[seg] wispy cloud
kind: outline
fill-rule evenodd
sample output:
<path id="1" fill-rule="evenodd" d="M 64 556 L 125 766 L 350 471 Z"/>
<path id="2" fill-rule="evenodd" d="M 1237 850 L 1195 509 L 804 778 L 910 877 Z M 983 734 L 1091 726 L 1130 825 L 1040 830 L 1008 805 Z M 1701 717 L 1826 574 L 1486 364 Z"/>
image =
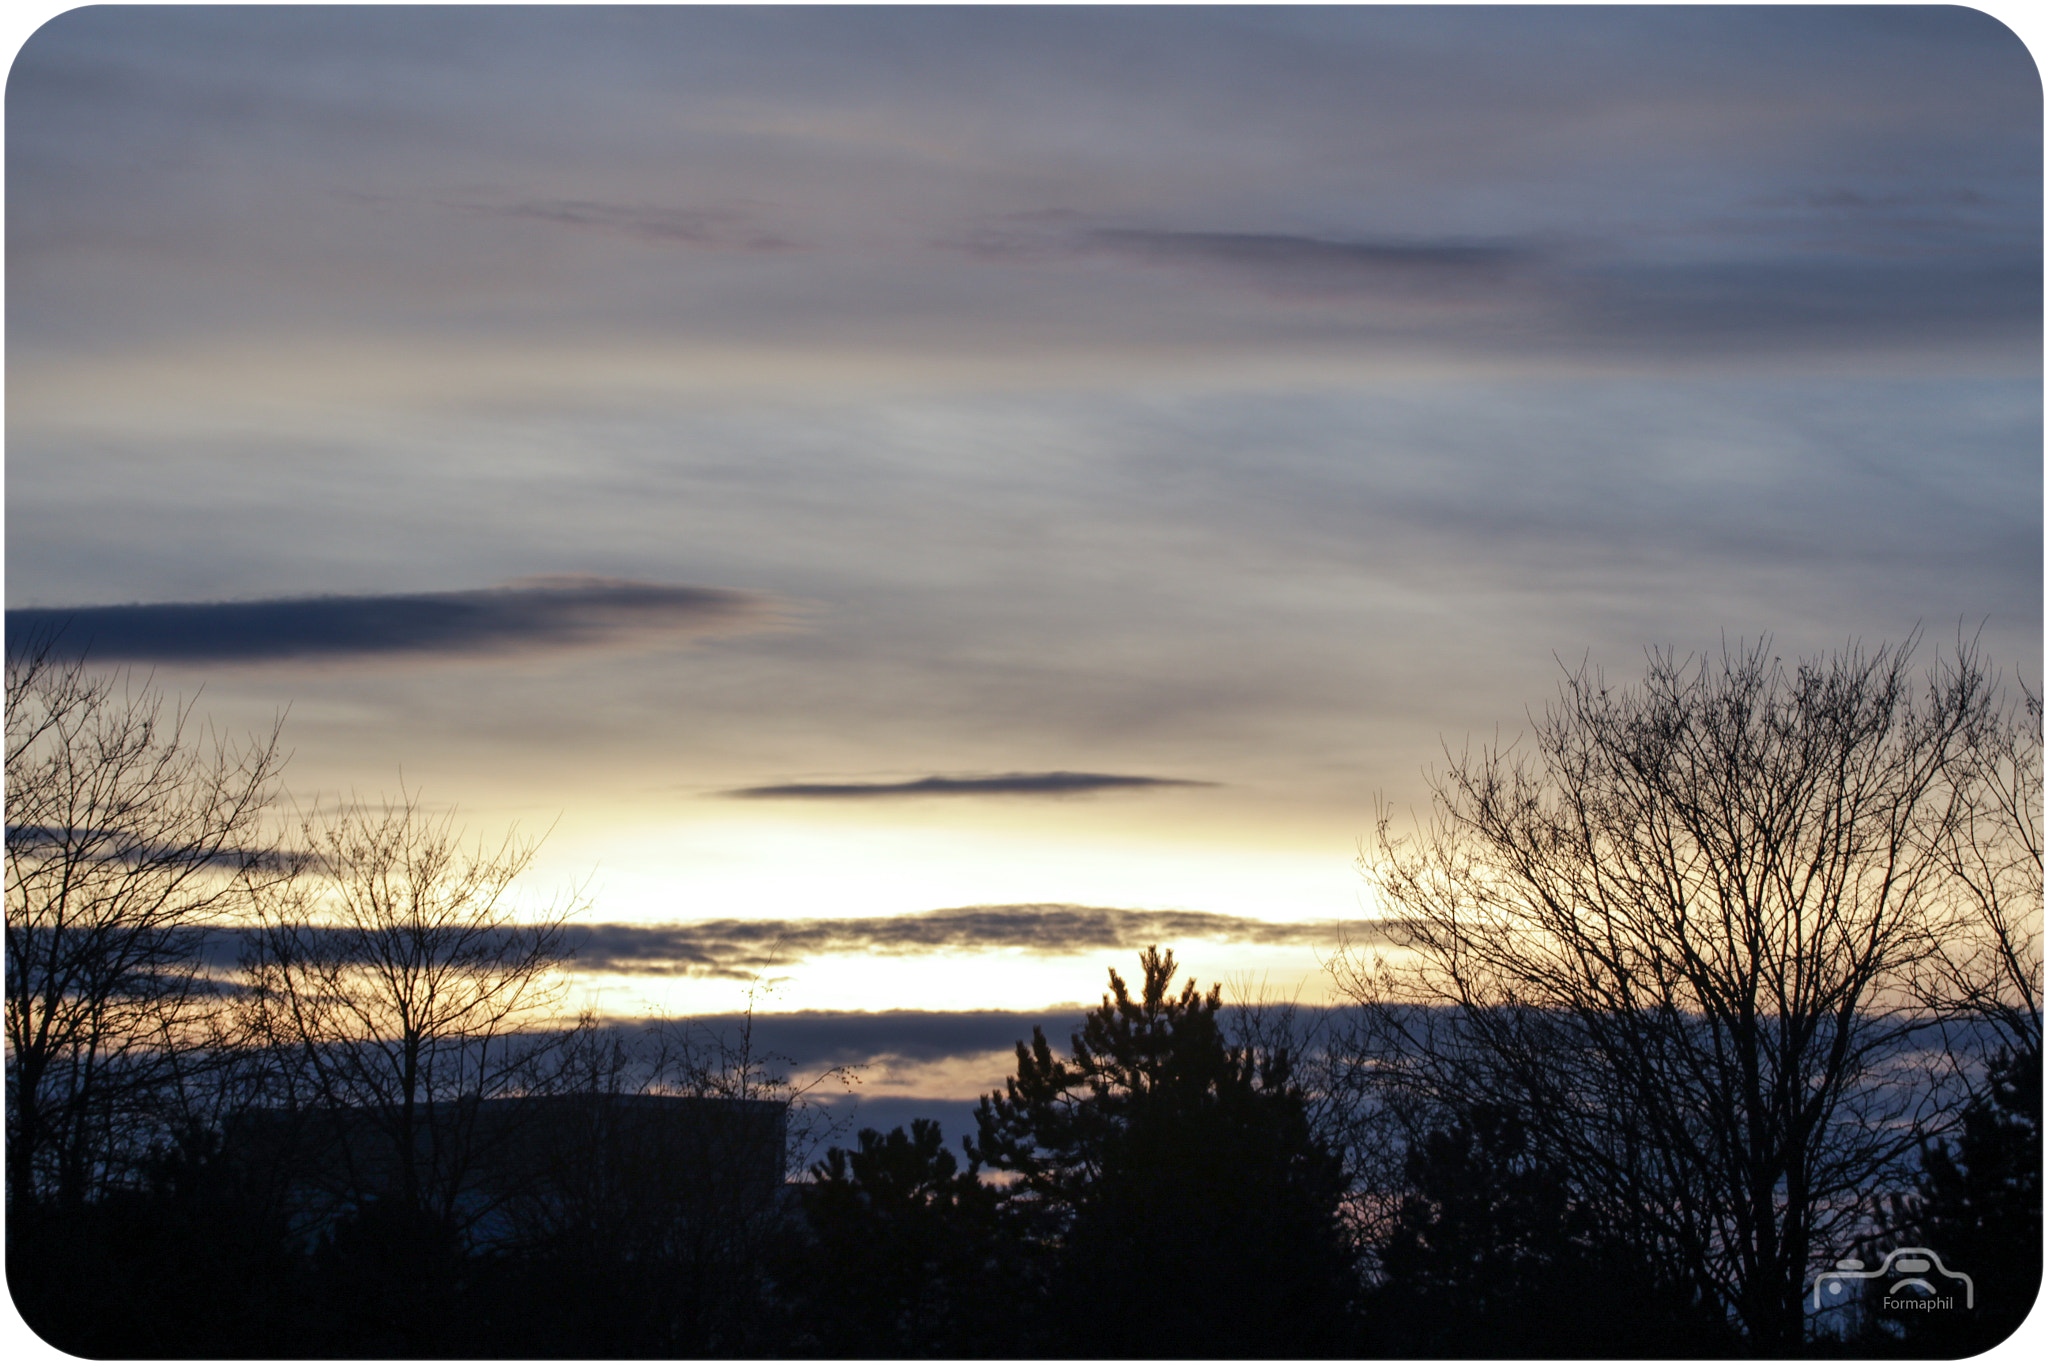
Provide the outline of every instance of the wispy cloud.
<path id="1" fill-rule="evenodd" d="M 729 790 L 721 795 L 744 799 L 860 799 L 925 796 L 1030 795 L 1070 795 L 1109 790 L 1216 786 L 1213 782 L 1145 776 L 1054 771 L 1035 773 L 1013 773 L 976 777 L 933 776 L 898 782 L 836 783 L 795 783 L 759 786 Z"/>
<path id="2" fill-rule="evenodd" d="M 1789 349 L 1834 346 L 1848 349 L 1916 337 L 1941 336 L 1963 341 L 2039 331 L 2043 274 L 2037 248 L 2030 252 L 1988 251 L 1970 257 L 1881 259 L 1846 256 L 1817 260 L 1790 254 L 1754 260 L 1726 260 L 1695 264 L 1619 265 L 1575 282 L 1569 311 L 1590 337 L 1650 344 L 1667 351 L 1715 351 L 1737 346 Z"/>
<path id="3" fill-rule="evenodd" d="M 1684 251 L 1660 256 L 1656 243 L 1625 232 L 1582 236 L 1351 238 L 1265 232 L 1092 225 L 1063 210 L 1006 215 L 939 245 L 991 260 L 1053 264 L 1095 257 L 1175 270 L 1211 289 L 1258 292 L 1290 306 L 1317 301 L 1374 328 L 1421 326 L 1438 341 L 1462 338 L 1483 350 L 1538 345 L 1543 351 L 1712 352 L 1767 348 L 1862 347 L 1945 336 L 1959 341 L 2009 339 L 2037 329 L 2042 289 L 2038 234 L 2012 232 L 1978 211 L 1989 199 L 1969 190 L 1883 196 L 1826 188 L 1803 195 L 1751 200 L 1744 213 L 1692 225 Z"/>
<path id="4" fill-rule="evenodd" d="M 1135 909 L 1058 904 L 1017 904 L 958 907 L 902 915 L 837 919 L 719 919 L 660 924 L 601 922 L 573 926 L 569 934 L 576 972 L 752 981 L 765 972 L 824 955 L 919 956 L 948 952 L 1018 949 L 1041 955 L 1134 951 L 1149 945 L 1197 941 L 1246 945 L 1330 948 L 1388 942 L 1393 925 L 1373 920 L 1273 921 L 1208 912 Z M 206 931 L 199 949 L 202 960 L 214 970 L 228 970 L 240 959 L 245 931 L 218 925 Z M 340 948 L 347 934 L 311 925 L 300 932 L 301 947 L 316 953 Z"/>
<path id="5" fill-rule="evenodd" d="M 853 1067 L 862 1082 L 857 1092 L 835 1094 L 830 1086 L 811 1090 L 806 1101 L 834 1107 L 860 1125 L 887 1128 L 916 1116 L 943 1115 L 954 1134 L 974 1132 L 972 1095 L 998 1089 L 1005 1074 L 1014 1072 L 1014 1049 L 1039 1029 L 1062 1047 L 1081 1026 L 1088 1006 L 1077 1003 L 1032 1011 L 816 1010 L 710 1014 L 655 1019 L 601 1018 L 592 1023 L 640 1061 L 627 1064 L 626 1080 L 648 1079 L 655 1057 L 687 1054 L 695 1061 L 716 1066 L 745 1058 L 753 1065 L 803 1084 L 836 1067 Z M 1327 1038 L 1342 1009 L 1239 998 L 1226 986 L 1223 1021 L 1232 1037 L 1270 1033 L 1279 1022 L 1306 1053 Z M 1098 974 L 1094 983 L 1099 991 L 1107 980 Z"/>
<path id="6" fill-rule="evenodd" d="M 64 608 L 19 608 L 6 611 L 7 629 L 14 640 L 55 637 L 58 648 L 102 660 L 226 663 L 355 656 L 496 654 L 588 648 L 632 638 L 681 638 L 761 623 L 771 616 L 770 599 L 747 592 L 587 576 L 525 579 L 491 589 L 380 595 L 342 595 L 221 602 L 174 602 Z"/>
<path id="7" fill-rule="evenodd" d="M 1455 241 L 1346 241 L 1285 234 L 1117 229 L 1104 228 L 1081 233 L 1076 240 L 1078 250 L 1131 257 L 1146 262 L 1187 265 L 1232 274 L 1252 282 L 1289 289 L 1435 293 L 1501 286 L 1512 271 L 1538 262 L 1542 254 L 1526 244 Z"/>
<path id="8" fill-rule="evenodd" d="M 607 1019 L 598 1025 L 641 1055 L 680 1045 L 702 1059 L 741 1055 L 800 1080 L 843 1065 L 857 1068 L 864 1086 L 858 1100 L 864 1125 L 912 1097 L 962 1096 L 999 1087 L 1004 1074 L 1014 1070 L 1014 1048 L 1041 1028 L 1049 1040 L 1062 1047 L 1081 1026 L 1088 1006 L 1078 1003 L 1034 1011 L 939 1011 L 898 1009 L 859 1012 L 814 1010 L 701 1015 L 662 1020 Z M 1238 995 L 1226 985 L 1223 1020 L 1232 1037 L 1272 1036 L 1276 1024 L 1307 1052 L 1326 1040 L 1344 1007 L 1319 1007 Z M 971 1114 L 947 1106 L 922 1112 L 944 1112 L 972 1132 Z M 1092 984 L 1099 992 L 1107 979 L 1098 973 Z M 878 1098 L 885 1107 L 869 1110 Z M 892 1116 L 879 1127 L 902 1120 Z"/>
<path id="9" fill-rule="evenodd" d="M 653 1022 L 652 1029 L 678 1034 L 697 1046 L 735 1041 L 744 1033 L 754 1048 L 808 1071 L 841 1065 L 861 1066 L 884 1057 L 917 1064 L 1006 1052 L 1038 1026 L 1061 1040 L 1080 1023 L 1081 1010 L 1068 1008 L 1039 1011 L 938 1011 L 903 1009 L 868 1011 L 807 1010 L 690 1016 Z M 651 1028 L 645 1021 L 610 1019 L 603 1025 L 628 1038 Z"/>
<path id="10" fill-rule="evenodd" d="M 599 923 L 581 928 L 575 962 L 580 971 L 741 979 L 802 959 L 831 954 L 921 955 L 948 951 L 1019 949 L 1045 954 L 1137 949 L 1149 944 L 1199 940 L 1246 944 L 1323 946 L 1381 940 L 1385 928 L 1368 922 L 1326 920 L 1278 922 L 1216 913 L 1049 904 L 965 906 L 897 916 L 832 919 L 722 919 L 658 925 Z"/>
<path id="11" fill-rule="evenodd" d="M 1918 189 L 1907 192 L 1867 193 L 1839 185 L 1790 193 L 1760 195 L 1748 202 L 1758 207 L 1817 209 L 1835 211 L 1889 210 L 1901 208 L 1979 208 L 1996 202 L 1982 192 L 1967 187 Z"/>
<path id="12" fill-rule="evenodd" d="M 1517 272 L 1542 263 L 1547 253 L 1529 242 L 1454 240 L 1346 240 L 1285 233 L 1211 231 L 1081 225 L 1072 212 L 1052 210 L 1014 214 L 985 224 L 965 237 L 937 243 L 991 260 L 1113 257 L 1147 265 L 1177 266 L 1238 283 L 1285 293 L 1428 295 L 1500 288 Z"/>
<path id="13" fill-rule="evenodd" d="M 772 250 L 788 249 L 796 244 L 763 225 L 752 211 L 723 207 L 683 207 L 584 199 L 554 198 L 491 202 L 471 202 L 454 205 L 466 212 L 504 218 L 526 219 L 650 240 L 699 246 Z"/>
<path id="14" fill-rule="evenodd" d="M 139 867 L 183 868 L 204 865 L 233 869 L 283 869 L 294 865 L 294 856 L 285 850 L 225 845 L 215 847 L 200 843 L 164 843 L 141 837 L 138 831 L 118 828 L 8 823 L 4 829 L 9 858 L 19 857 L 32 861 L 44 859 L 64 859 L 79 863 L 111 863 Z"/>

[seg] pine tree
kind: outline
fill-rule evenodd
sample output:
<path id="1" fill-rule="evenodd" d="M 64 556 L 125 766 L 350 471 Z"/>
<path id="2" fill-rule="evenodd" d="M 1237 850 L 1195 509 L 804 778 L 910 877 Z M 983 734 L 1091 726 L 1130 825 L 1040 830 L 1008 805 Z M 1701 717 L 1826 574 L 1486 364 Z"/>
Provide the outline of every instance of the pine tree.
<path id="1" fill-rule="evenodd" d="M 1481 1103 L 1417 1143 L 1405 1160 L 1405 1189 L 1391 1225 L 1375 1249 L 1382 1277 L 1370 1297 L 1375 1353 L 1393 1356 L 1504 1357 L 1704 1356 L 1731 1353 L 1735 1343 L 1724 1320 L 1686 1298 L 1622 1233 L 1613 1214 L 1576 1191 L 1569 1172 L 1536 1150 L 1528 1124 L 1509 1107 Z"/>
<path id="2" fill-rule="evenodd" d="M 1931 1143 L 1922 1151 L 1918 1193 L 1895 1206 L 1886 1231 L 1864 1255 L 1871 1265 L 1881 1264 L 1886 1250 L 1909 1245 L 1933 1250 L 1948 1269 L 1971 1276 L 1973 1303 L 1959 1311 L 1885 1311 L 1883 1287 L 1873 1280 L 1872 1316 L 1913 1355 L 1964 1356 L 1987 1350 L 2018 1329 L 2035 1301 L 2042 1275 L 2042 1057 L 2038 1044 L 2020 1055 L 2001 1053 L 1989 1074 L 1985 1090 L 1964 1110 L 1960 1134 L 1950 1143 Z"/>
<path id="3" fill-rule="evenodd" d="M 1113 969 L 1110 990 L 1060 1058 L 1040 1031 L 1017 1049 L 1018 1073 L 982 1102 L 970 1156 L 1017 1177 L 1012 1198 L 1051 1257 L 1049 1317 L 1065 1330 L 1055 1352 L 1095 1356 L 1307 1356 L 1346 1352 L 1356 1278 L 1341 1211 L 1344 1187 L 1340 1158 L 1315 1137 L 1290 1055 L 1229 1046 L 1219 1022 L 1220 986 L 1203 996 L 1191 980 L 1173 995 L 1174 957 L 1154 947 L 1142 954 L 1143 983 L 1136 998 Z"/>
<path id="4" fill-rule="evenodd" d="M 1016 1248 L 1000 1220 L 1003 1190 L 980 1179 L 976 1162 L 961 1170 L 934 1120 L 918 1119 L 885 1135 L 863 1129 L 856 1149 L 832 1148 L 814 1168 L 804 1203 L 808 1236 L 783 1271 L 808 1336 L 795 1344 L 805 1353 L 874 1358 L 1012 1355 L 1020 1353 L 1007 1300 L 1016 1296 Z"/>

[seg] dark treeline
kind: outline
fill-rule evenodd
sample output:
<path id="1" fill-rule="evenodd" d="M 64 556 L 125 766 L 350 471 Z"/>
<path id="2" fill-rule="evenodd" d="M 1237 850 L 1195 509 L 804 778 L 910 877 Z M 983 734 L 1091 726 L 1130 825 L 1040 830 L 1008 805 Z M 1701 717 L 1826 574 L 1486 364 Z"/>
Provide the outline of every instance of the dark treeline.
<path id="1" fill-rule="evenodd" d="M 1436 782 L 1434 816 L 1405 834 L 1387 816 L 1362 868 L 1380 917 L 1334 964 L 1344 1008 L 1309 1011 L 1204 992 L 1155 946 L 1059 1041 L 1036 1029 L 957 1146 L 931 1122 L 848 1135 L 821 1128 L 815 1085 L 757 1043 L 751 1020 L 554 1026 L 575 902 L 514 907 L 532 844 L 472 842 L 413 798 L 317 810 L 285 838 L 264 824 L 280 760 L 275 735 L 239 746 L 192 733 L 185 714 L 44 651 L 9 660 L 7 707 L 7 1274 L 17 1309 L 48 1342 L 85 1357 L 697 1356 L 990 1357 L 1945 1356 L 1982 1350 L 2025 1318 L 2041 1277 L 2040 703 L 2006 698 L 1968 648 L 1916 680 L 1901 649 L 1784 665 L 1761 647 L 1693 663 L 1656 655 L 1636 687 L 1571 675 L 1526 748 L 1462 757 Z"/>

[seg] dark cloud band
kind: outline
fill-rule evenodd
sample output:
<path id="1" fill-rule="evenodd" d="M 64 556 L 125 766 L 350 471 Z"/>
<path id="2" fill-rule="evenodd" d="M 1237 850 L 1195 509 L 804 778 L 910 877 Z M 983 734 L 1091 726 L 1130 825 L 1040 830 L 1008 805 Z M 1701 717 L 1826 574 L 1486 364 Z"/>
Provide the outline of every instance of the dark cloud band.
<path id="1" fill-rule="evenodd" d="M 1638 256 L 1616 241 L 1525 239 L 1350 240 L 1289 234 L 1088 226 L 1040 214 L 1011 215 L 945 245 L 994 260 L 1049 261 L 1094 256 L 1177 270 L 1214 284 L 1369 310 L 1358 317 L 1376 327 L 1421 325 L 1465 333 L 1489 348 L 1518 345 L 1690 353 L 1745 348 L 1858 347 L 1939 336 L 1956 340 L 2037 337 L 2043 289 L 2038 234 L 1978 242 L 1967 252 L 1932 249 L 1923 239 L 1931 227 L 1892 221 L 1903 208 L 1840 192 L 1814 194 L 1815 204 L 1836 213 L 1837 247 L 1816 252 L 1795 236 L 1773 239 L 1761 224 L 1726 224 L 1704 231 L 1709 249 L 1695 259 Z M 1949 194 L 1928 207 L 1953 215 L 1976 207 L 1968 195 Z M 1969 224 L 1944 220 L 1949 231 L 1968 232 Z"/>
<path id="2" fill-rule="evenodd" d="M 1101 951 L 1130 952 L 1148 945 L 1200 941 L 1266 946 L 1305 946 L 1323 949 L 1388 942 L 1390 925 L 1379 921 L 1277 921 L 1197 911 L 1145 910 L 1060 904 L 1016 904 L 958 907 L 904 915 L 837 919 L 718 919 L 662 924 L 602 922 L 573 926 L 568 939 L 577 972 L 751 980 L 760 974 L 817 956 L 859 954 L 901 957 L 947 952 L 1017 949 L 1040 955 Z M 215 928 L 206 934 L 203 955 L 210 967 L 227 968 L 239 959 L 244 934 L 234 928 Z M 308 927 L 299 934 L 301 949 L 319 955 L 323 945 L 345 943 L 347 935 Z"/>
<path id="3" fill-rule="evenodd" d="M 1281 234 L 1096 229 L 1078 239 L 1085 250 L 1165 263 L 1183 263 L 1239 273 L 1275 283 L 1314 284 L 1320 288 L 1444 288 L 1466 283 L 1496 283 L 1504 271 L 1535 261 L 1538 253 L 1523 245 L 1452 241 L 1432 242 L 1339 241 Z"/>
<path id="4" fill-rule="evenodd" d="M 1285 293 L 1428 295 L 1498 287 L 1509 274 L 1544 261 L 1544 251 L 1529 243 L 1452 240 L 1389 241 L 1328 239 L 1291 234 L 1110 227 L 1076 228 L 1061 215 L 1022 214 L 982 226 L 966 237 L 940 243 L 991 260 L 1047 260 L 1077 257 L 1106 257 L 1147 265 L 1176 266 Z"/>
<path id="5" fill-rule="evenodd" d="M 759 224 L 750 213 L 730 208 L 682 208 L 640 203 L 627 203 L 574 199 L 553 199 L 457 205 L 471 212 L 492 216 L 533 220 L 570 228 L 600 231 L 659 242 L 709 247 L 736 247 L 757 250 L 781 250 L 793 244 Z"/>
<path id="6" fill-rule="evenodd" d="M 105 661 L 252 662 L 314 657 L 495 654 L 590 647 L 629 637 L 685 636 L 728 629 L 767 617 L 768 599 L 738 591 L 584 576 L 523 580 L 492 589 L 387 595 L 327 596 L 244 601 L 9 609 L 6 614 L 9 637 L 16 642 L 54 637 L 59 648 Z"/>
<path id="7" fill-rule="evenodd" d="M 9 857 L 30 860 L 58 859 L 97 863 L 178 868 L 206 865 L 228 869 L 283 870 L 294 865 L 293 855 L 277 850 L 226 845 L 215 847 L 202 844 L 169 844 L 140 839 L 134 831 L 109 828 L 8 823 L 4 830 Z"/>
<path id="8" fill-rule="evenodd" d="M 838 919 L 724 919 L 660 925 L 609 923 L 586 925 L 579 931 L 576 964 L 580 971 L 742 978 L 802 959 L 831 954 L 917 955 L 949 951 L 1019 949 L 1038 954 L 1137 949 L 1149 944 L 1199 940 L 1271 946 L 1294 945 L 1334 948 L 1341 942 L 1378 942 L 1384 938 L 1384 927 L 1373 923 L 1327 920 L 1279 922 L 1205 912 L 1144 910 L 1062 904 L 1023 904 L 962 907 L 896 916 Z"/>
<path id="9" fill-rule="evenodd" d="M 935 776 L 895 783 L 795 783 L 742 788 L 722 793 L 730 797 L 748 799 L 859 799 L 912 796 L 1001 795 L 1071 795 L 1105 790 L 1215 786 L 1211 782 L 1143 776 L 1056 771 L 1039 773 L 1017 773 L 962 778 Z"/>

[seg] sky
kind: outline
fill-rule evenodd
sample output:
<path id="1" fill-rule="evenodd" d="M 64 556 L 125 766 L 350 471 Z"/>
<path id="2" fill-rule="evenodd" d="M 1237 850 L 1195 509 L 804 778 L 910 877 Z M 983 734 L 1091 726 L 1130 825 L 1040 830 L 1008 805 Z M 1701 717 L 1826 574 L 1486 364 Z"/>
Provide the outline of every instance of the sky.
<path id="1" fill-rule="evenodd" d="M 291 802 L 412 793 L 485 833 L 546 834 L 525 894 L 587 898 L 576 1000 L 620 1019 L 759 1006 L 874 1058 L 875 1093 L 961 1098 L 996 1082 L 1017 1021 L 1077 1013 L 1148 942 L 1242 993 L 1324 1003 L 1330 954 L 1373 939 L 1356 857 L 1377 821 L 1427 810 L 1430 776 L 1471 745 L 1511 742 L 1582 663 L 1626 682 L 1655 646 L 1693 655 L 1768 634 L 1787 658 L 1923 633 L 1926 662 L 1963 634 L 2038 687 L 2042 652 L 2041 80 L 2022 41 L 1969 8 L 442 9 L 73 9 L 27 36 L 6 85 L 6 603 L 10 634 L 55 622 L 235 732 L 284 720 Z"/>

